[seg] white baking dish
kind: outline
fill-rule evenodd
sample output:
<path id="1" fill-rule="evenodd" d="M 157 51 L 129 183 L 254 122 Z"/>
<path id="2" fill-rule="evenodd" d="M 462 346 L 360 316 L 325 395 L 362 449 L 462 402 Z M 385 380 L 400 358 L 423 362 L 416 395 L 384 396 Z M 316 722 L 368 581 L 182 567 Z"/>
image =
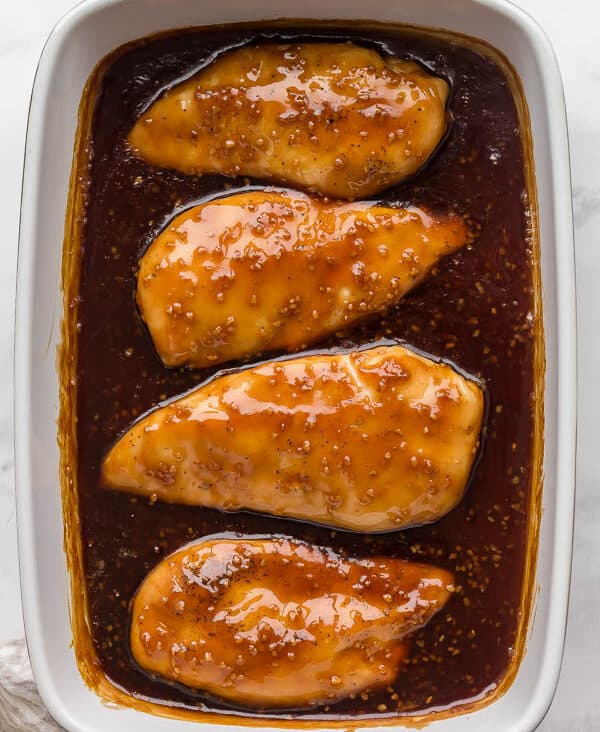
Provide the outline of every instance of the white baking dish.
<path id="1" fill-rule="evenodd" d="M 574 487 L 576 374 L 573 247 L 567 134 L 561 81 L 552 50 L 541 29 L 523 12 L 501 0 L 352 0 L 305 0 L 300 4 L 271 0 L 202 2 L 183 0 L 87 0 L 58 24 L 45 46 L 35 80 L 28 126 L 19 251 L 16 341 L 16 466 L 22 593 L 29 653 L 40 692 L 52 715 L 68 730 L 150 732 L 191 729 L 193 722 L 151 716 L 135 710 L 111 708 L 83 684 L 70 643 L 69 582 L 64 555 L 56 423 L 59 407 L 56 349 L 59 344 L 62 307 L 60 283 L 64 221 L 79 101 L 86 80 L 100 58 L 127 41 L 169 28 L 285 17 L 348 19 L 364 18 L 444 28 L 486 40 L 507 56 L 521 78 L 530 112 L 539 209 L 546 358 L 544 483 L 534 604 L 527 633 L 526 651 L 513 684 L 499 699 L 470 713 L 433 722 L 436 732 L 482 730 L 503 732 L 534 729 L 548 708 L 557 682 L 563 646 L 570 574 Z"/>

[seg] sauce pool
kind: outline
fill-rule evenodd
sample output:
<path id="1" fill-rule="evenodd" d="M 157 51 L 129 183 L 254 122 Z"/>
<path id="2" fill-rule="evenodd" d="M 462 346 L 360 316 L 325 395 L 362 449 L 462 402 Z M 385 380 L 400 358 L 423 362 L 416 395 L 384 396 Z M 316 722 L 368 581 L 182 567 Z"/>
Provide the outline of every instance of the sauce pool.
<path id="1" fill-rule="evenodd" d="M 304 714 L 312 719 L 423 713 L 480 697 L 497 687 L 511 663 L 519 624 L 528 533 L 534 428 L 534 268 L 522 132 L 510 84 L 501 68 L 489 58 L 451 40 L 384 27 L 263 30 L 243 28 L 200 30 L 146 40 L 114 56 L 101 81 L 92 122 L 88 203 L 82 243 L 77 374 L 77 478 L 86 585 L 93 641 L 102 670 L 113 682 L 136 695 L 176 705 L 219 711 L 232 708 L 217 699 L 151 678 L 135 665 L 129 651 L 130 602 L 140 582 L 162 557 L 194 539 L 217 533 L 283 534 L 358 556 L 379 554 L 428 562 L 454 572 L 457 590 L 442 612 L 412 638 L 409 664 L 392 686 Z M 378 201 L 421 205 L 443 213 L 451 210 L 467 218 L 477 234 L 474 242 L 439 265 L 429 279 L 385 316 L 348 330 L 343 336 L 318 343 L 318 348 L 353 347 L 384 338 L 400 339 L 432 355 L 447 359 L 485 383 L 489 411 L 481 455 L 467 494 L 456 509 L 435 524 L 389 534 L 364 536 L 271 517 L 156 503 L 101 488 L 100 468 L 104 454 L 134 419 L 153 406 L 204 381 L 217 369 L 167 370 L 157 357 L 135 306 L 135 273 L 140 252 L 175 213 L 212 194 L 261 181 L 232 181 L 217 175 L 193 177 L 151 167 L 130 154 L 125 139 L 136 118 L 161 89 L 190 74 L 216 51 L 266 37 L 290 40 L 347 39 L 419 61 L 451 83 L 450 108 L 453 120 L 448 136 L 429 164 L 416 177 L 385 192 Z"/>

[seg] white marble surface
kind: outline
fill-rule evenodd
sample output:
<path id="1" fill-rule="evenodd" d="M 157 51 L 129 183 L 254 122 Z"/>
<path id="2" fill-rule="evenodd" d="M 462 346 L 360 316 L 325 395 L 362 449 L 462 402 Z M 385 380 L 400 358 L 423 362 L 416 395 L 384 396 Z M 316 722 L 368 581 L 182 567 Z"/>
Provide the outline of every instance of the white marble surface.
<path id="1" fill-rule="evenodd" d="M 600 6 L 590 0 L 519 0 L 518 4 L 533 15 L 547 31 L 555 47 L 564 80 L 569 122 L 576 236 L 579 336 L 579 447 L 574 566 L 566 650 L 557 696 L 540 729 L 544 732 L 589 732 L 600 729 L 600 468 L 597 462 L 598 434 L 593 415 L 600 406 L 600 380 L 595 381 L 600 368 L 600 291 L 597 280 L 600 276 L 600 58 Z M 19 203 L 27 108 L 36 64 L 45 39 L 56 21 L 75 4 L 72 0 L 5 0 L 0 3 L 0 75 L 3 91 L 0 97 L 0 219 L 4 233 L 0 238 L 3 256 L 0 272 L 0 311 L 5 313 L 0 331 L 0 519 L 0 641 L 23 636 L 18 584 L 12 444 L 12 337 Z"/>

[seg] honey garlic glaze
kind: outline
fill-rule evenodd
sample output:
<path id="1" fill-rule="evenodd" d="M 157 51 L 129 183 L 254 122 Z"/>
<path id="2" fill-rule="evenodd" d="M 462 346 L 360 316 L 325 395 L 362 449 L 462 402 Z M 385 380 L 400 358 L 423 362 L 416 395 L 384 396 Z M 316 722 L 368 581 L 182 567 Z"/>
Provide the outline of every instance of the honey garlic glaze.
<path id="1" fill-rule="evenodd" d="M 229 176 L 250 175 L 269 180 L 281 181 L 338 198 L 357 199 L 376 194 L 416 172 L 435 150 L 446 130 L 447 81 L 430 75 L 417 63 L 388 56 L 384 59 L 374 50 L 350 43 L 261 44 L 251 44 L 221 55 L 197 75 L 166 92 L 139 118 L 128 139 L 139 156 L 156 165 L 189 173 L 221 173 Z"/>
<path id="2" fill-rule="evenodd" d="M 276 361 L 222 376 L 138 420 L 109 452 L 102 467 L 105 486 L 158 500 L 232 510 L 246 509 L 359 532 L 390 531 L 435 521 L 460 502 L 477 454 L 485 400 L 480 389 L 448 366 L 428 360 L 397 344 L 336 355 L 315 355 Z"/>
<path id="3" fill-rule="evenodd" d="M 163 704 L 223 712 L 233 707 L 201 692 L 159 681 L 137 666 L 128 650 L 132 599 L 145 576 L 167 555 L 189 542 L 210 535 L 283 535 L 335 550 L 343 556 L 411 559 L 447 570 L 455 576 L 455 590 L 442 611 L 411 637 L 406 666 L 389 685 L 296 716 L 321 720 L 424 713 L 481 697 L 495 689 L 508 671 L 514 652 L 523 590 L 532 470 L 535 321 L 533 258 L 525 165 L 518 111 L 505 73 L 493 60 L 453 40 L 386 27 L 266 28 L 259 32 L 247 27 L 201 30 L 150 39 L 119 52 L 107 63 L 96 97 L 89 152 L 89 183 L 82 247 L 77 336 L 77 480 L 89 619 L 97 659 L 109 680 L 139 697 L 160 700 Z M 217 368 L 194 371 L 164 368 L 135 306 L 135 282 L 139 257 L 171 218 L 188 207 L 232 189 L 232 180 L 216 175 L 194 177 L 148 165 L 131 153 L 126 139 L 137 118 L 165 88 L 190 76 L 219 52 L 253 41 L 283 39 L 295 41 L 348 40 L 422 64 L 450 83 L 449 109 L 452 121 L 446 140 L 418 176 L 385 192 L 375 201 L 383 204 L 421 206 L 439 215 L 462 215 L 477 235 L 474 241 L 435 266 L 429 278 L 384 315 L 316 344 L 323 353 L 371 343 L 383 338 L 402 340 L 431 355 L 448 359 L 483 381 L 489 405 L 482 452 L 466 495 L 456 508 L 435 524 L 382 535 L 361 535 L 278 518 L 157 502 L 101 488 L 101 462 L 119 436 L 146 410 L 207 380 Z M 282 716 L 276 711 L 238 709 L 238 714 Z M 236 187 L 262 183 L 237 179 Z"/>
<path id="4" fill-rule="evenodd" d="M 452 574 L 425 564 L 388 558 L 344 559 L 332 551 L 279 537 L 268 538 L 212 539 L 193 543 L 161 561 L 142 582 L 132 605 L 131 648 L 136 661 L 149 671 L 249 707 L 306 708 L 333 702 L 394 681 L 407 655 L 407 644 L 402 640 L 442 609 L 454 587 Z"/>
<path id="5" fill-rule="evenodd" d="M 301 350 L 359 319 L 381 312 L 423 281 L 438 260 L 465 245 L 469 234 L 461 218 L 432 216 L 422 209 L 332 203 L 291 192 L 261 190 L 211 200 L 176 217 L 154 241 L 139 262 L 137 302 L 158 353 L 166 366 L 204 367 L 270 350 Z"/>

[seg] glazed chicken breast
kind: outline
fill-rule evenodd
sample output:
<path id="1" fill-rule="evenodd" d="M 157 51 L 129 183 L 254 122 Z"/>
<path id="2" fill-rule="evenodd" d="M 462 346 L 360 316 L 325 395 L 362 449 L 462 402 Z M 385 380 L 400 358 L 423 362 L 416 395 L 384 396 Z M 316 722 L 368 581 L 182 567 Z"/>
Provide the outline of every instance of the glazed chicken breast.
<path id="1" fill-rule="evenodd" d="M 112 448 L 102 464 L 104 486 L 146 496 L 151 499 L 227 510 L 251 510 L 362 532 L 388 531 L 435 521 L 453 508 L 462 498 L 477 450 L 483 412 L 482 389 L 447 365 L 430 360 L 397 344 L 343 354 L 307 356 L 267 363 L 219 377 L 139 420 Z"/>
<path id="2" fill-rule="evenodd" d="M 389 558 L 347 559 L 330 550 L 283 538 L 267 539 L 211 539 L 193 543 L 162 560 L 143 581 L 133 601 L 130 640 L 134 659 L 146 671 L 244 706 L 296 708 L 335 702 L 349 695 L 390 683 L 397 675 L 407 654 L 406 636 L 422 626 L 443 607 L 450 594 L 453 577 L 449 572 L 427 565 Z"/>
<path id="3" fill-rule="evenodd" d="M 448 84 L 412 61 L 382 56 L 377 51 L 349 43 L 255 44 L 224 53 L 194 76 L 164 92 L 138 119 L 128 137 L 135 152 L 150 164 L 195 175 L 218 173 L 228 176 L 248 176 L 287 183 L 332 197 L 351 199 L 371 196 L 415 173 L 433 153 L 447 129 L 446 103 L 449 91 Z"/>
<path id="4" fill-rule="evenodd" d="M 333 204 L 291 191 L 261 190 L 234 195 L 198 205 L 179 215 L 157 236 L 140 260 L 137 282 L 137 302 L 159 356 L 167 366 L 203 367 L 274 350 L 298 350 L 366 316 L 384 310 L 422 281 L 441 257 L 462 248 L 469 236 L 464 220 L 455 216 L 439 216 L 415 207 L 394 208 L 364 203 Z"/>

